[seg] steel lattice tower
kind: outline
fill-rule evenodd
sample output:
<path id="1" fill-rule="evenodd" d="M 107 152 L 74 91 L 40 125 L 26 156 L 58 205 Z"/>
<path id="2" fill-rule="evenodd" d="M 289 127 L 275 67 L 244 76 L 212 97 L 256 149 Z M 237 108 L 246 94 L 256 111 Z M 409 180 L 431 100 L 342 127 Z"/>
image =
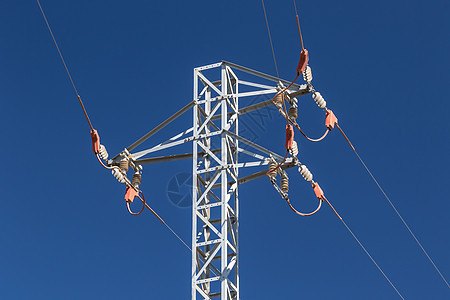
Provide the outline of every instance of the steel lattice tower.
<path id="1" fill-rule="evenodd" d="M 239 199 L 238 188 L 240 184 L 265 176 L 267 169 L 239 179 L 239 168 L 268 165 L 271 160 L 281 161 L 282 157 L 244 138 L 239 136 L 239 116 L 273 104 L 270 99 L 240 109 L 239 99 L 260 95 L 276 93 L 280 87 L 289 82 L 227 62 L 222 62 L 194 69 L 193 145 L 193 212 L 192 235 L 192 299 L 198 299 L 198 294 L 204 299 L 219 298 L 223 300 L 239 299 Z M 288 91 L 290 104 L 298 102 L 295 97 L 308 93 L 308 86 L 294 84 Z M 256 81 L 276 82 L 275 86 L 240 80 L 236 75 L 237 71 L 252 75 Z M 283 164 L 283 169 L 293 167 L 296 163 L 290 158 Z M 205 72 L 215 73 L 219 80 L 209 80 Z M 240 143 L 246 144 L 251 150 L 241 148 Z M 242 162 L 238 161 L 242 156 L 246 156 Z M 240 87 L 245 87 L 245 91 L 240 91 Z"/>
<path id="2" fill-rule="evenodd" d="M 108 161 L 108 165 L 118 165 L 125 160 L 136 173 L 141 174 L 144 165 L 193 158 L 193 186 L 192 261 L 192 299 L 206 299 L 239 300 L 239 200 L 238 187 L 243 183 L 266 176 L 267 167 L 270 163 L 283 161 L 283 157 L 239 135 L 239 116 L 273 105 L 272 96 L 291 82 L 224 61 L 194 69 L 194 100 L 164 121 L 112 159 Z M 193 126 L 185 130 L 165 141 L 145 150 L 134 152 L 133 150 L 193 107 Z M 297 97 L 310 92 L 308 85 L 299 85 L 294 83 L 285 93 L 286 99 L 292 107 L 297 105 Z M 193 141 L 193 153 L 188 153 L 145 158 L 142 157 L 185 144 Z M 266 166 L 262 170 L 243 177 L 238 176 L 241 168 L 252 168 Z M 280 168 L 287 169 L 301 164 L 296 157 L 289 157 Z M 245 104 L 240 108 L 239 100 Z M 250 104 L 250 99 L 257 100 Z M 279 109 L 281 114 L 285 113 Z"/>

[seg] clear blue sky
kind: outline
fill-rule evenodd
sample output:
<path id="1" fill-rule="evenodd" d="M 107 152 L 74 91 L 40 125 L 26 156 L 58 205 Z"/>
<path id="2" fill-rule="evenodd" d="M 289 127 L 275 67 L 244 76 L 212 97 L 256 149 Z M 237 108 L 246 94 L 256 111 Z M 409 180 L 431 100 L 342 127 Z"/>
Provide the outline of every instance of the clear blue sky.
<path id="1" fill-rule="evenodd" d="M 100 167 L 92 153 L 88 128 L 35 0 L 25 1 L 1 1 L 0 6 L 0 88 L 1 110 L 0 126 L 2 166 L 0 174 L 1 197 L 0 222 L 0 299 L 190 299 L 191 254 L 149 212 L 135 218 L 127 213 L 123 200 L 123 188 L 110 174 Z M 448 1 L 298 1 L 305 45 L 309 52 L 315 87 L 323 94 L 362 156 L 446 278 L 450 279 L 449 154 L 450 147 L 448 111 L 450 5 Z M 41 0 L 76 85 L 109 153 L 114 155 L 191 100 L 194 67 L 225 60 L 276 75 L 260 1 L 69 1 Z M 315 217 L 303 218 L 293 215 L 266 178 L 241 186 L 240 265 L 241 299 L 399 299 L 397 295 L 327 206 Z M 406 299 L 450 299 L 450 292 L 337 131 L 333 131 L 324 143 L 312 144 L 300 139 L 300 157 L 314 173 L 328 197 Z M 174 206 L 168 196 L 168 185 L 173 176 L 190 171 L 190 161 L 146 167 L 142 187 L 152 205 L 181 236 L 190 243 L 191 209 Z M 285 79 L 294 78 L 299 52 L 299 44 L 292 1 L 265 0 L 280 74 Z M 256 141 L 283 155 L 283 120 L 275 116 L 265 120 Z M 302 99 L 301 119 L 306 130 L 315 136 L 323 132 L 323 120 L 309 95 Z M 303 180 L 290 180 L 295 207 L 310 209 L 314 203 L 314 195 Z M 181 128 L 169 127 L 166 132 L 154 137 L 149 145 L 155 144 Z M 179 127 L 187 128 L 192 120 L 189 114 Z"/>

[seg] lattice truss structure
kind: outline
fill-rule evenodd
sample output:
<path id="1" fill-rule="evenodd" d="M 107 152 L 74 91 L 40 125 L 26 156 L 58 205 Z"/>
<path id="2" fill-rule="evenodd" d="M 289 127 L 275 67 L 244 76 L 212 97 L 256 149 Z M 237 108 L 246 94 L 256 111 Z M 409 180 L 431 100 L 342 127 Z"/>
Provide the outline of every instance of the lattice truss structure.
<path id="1" fill-rule="evenodd" d="M 153 163 L 192 158 L 193 197 L 192 248 L 192 299 L 208 299 L 219 298 L 223 300 L 240 299 L 239 292 L 239 185 L 266 176 L 267 167 L 270 163 L 283 161 L 283 157 L 239 135 L 239 116 L 273 105 L 272 96 L 291 82 L 284 80 L 231 63 L 225 61 L 194 69 L 194 100 L 112 159 L 111 164 L 118 164 L 123 160 L 128 160 L 131 167 L 137 172 L 142 172 L 142 165 Z M 193 126 L 183 131 L 162 143 L 158 144 L 151 148 L 132 153 L 135 148 L 183 114 L 192 109 L 193 113 Z M 193 141 L 193 152 L 189 153 L 143 158 L 158 151 L 185 144 Z M 293 84 L 285 93 L 290 106 L 297 106 L 297 97 L 311 92 L 308 85 Z M 301 164 L 296 157 L 289 157 L 280 168 L 287 169 Z M 263 169 L 243 177 L 239 173 L 241 168 L 254 168 L 263 166 Z"/>

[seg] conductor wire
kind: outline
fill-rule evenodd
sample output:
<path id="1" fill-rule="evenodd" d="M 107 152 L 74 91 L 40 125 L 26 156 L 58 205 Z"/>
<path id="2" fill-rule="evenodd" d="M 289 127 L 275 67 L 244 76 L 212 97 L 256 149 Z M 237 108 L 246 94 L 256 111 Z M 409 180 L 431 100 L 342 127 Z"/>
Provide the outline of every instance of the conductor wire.
<path id="1" fill-rule="evenodd" d="M 303 213 L 296 210 L 291 204 L 289 198 L 286 198 L 286 200 L 291 209 L 292 210 L 297 214 L 303 216 L 309 216 L 313 215 L 319 211 L 322 205 L 322 200 L 319 200 L 319 204 L 317 208 L 312 212 L 308 213 Z"/>
<path id="2" fill-rule="evenodd" d="M 404 300 L 404 298 L 397 289 L 380 267 L 372 257 L 366 249 L 355 235 L 348 226 L 342 218 L 341 217 L 341 221 L 353 237 L 364 251 L 371 260 L 382 274 L 392 287 L 397 293 L 400 297 L 400 298 Z"/>
<path id="3" fill-rule="evenodd" d="M 57 43 L 55 38 L 39 0 L 36 0 L 44 19 L 48 29 L 59 54 L 61 60 L 65 68 L 67 74 L 75 92 L 91 129 L 94 130 L 92 124 L 82 101 L 79 95 L 71 75 Z M 184 241 L 152 208 L 146 203 L 142 191 L 138 191 L 142 194 L 142 198 L 139 194 L 138 196 L 144 205 L 142 210 L 138 213 L 139 215 L 146 206 L 173 234 L 192 252 L 191 248 Z M 111 169 L 120 168 L 116 166 L 109 167 L 104 164 L 101 160 L 97 154 L 96 156 L 99 161 L 103 167 L 107 169 Z M 134 186 L 128 182 L 126 183 L 136 190 Z"/>
<path id="4" fill-rule="evenodd" d="M 80 96 L 79 95 L 71 75 L 64 59 L 57 42 L 52 31 L 50 26 L 39 0 L 36 0 L 44 19 L 47 27 L 51 35 L 53 41 L 59 54 L 61 60 L 63 64 L 70 81 L 77 96 L 79 102 L 81 106 L 91 129 L 91 130 L 95 130 L 94 129 L 91 122 L 83 103 Z"/>
<path id="5" fill-rule="evenodd" d="M 323 198 L 329 205 L 333 210 L 343 224 L 353 237 L 366 254 L 377 268 L 384 277 L 385 278 L 400 297 L 400 298 L 404 300 L 404 298 L 397 289 L 394 285 L 381 268 L 373 258 L 356 236 L 345 222 L 341 216 L 340 218 L 340 216 L 331 204 L 327 199 L 328 198 L 323 197 Z"/>
<path id="6" fill-rule="evenodd" d="M 325 133 L 319 138 L 318 139 L 314 139 L 307 136 L 300 127 L 298 123 L 291 121 L 291 122 L 301 133 L 307 140 L 314 142 L 318 142 L 322 140 L 326 137 L 330 130 L 328 129 L 326 129 Z"/>
<path id="7" fill-rule="evenodd" d="M 268 33 L 269 38 L 272 52 L 273 56 L 273 58 L 276 70 L 278 79 L 279 79 L 279 71 L 278 71 L 276 59 L 273 45 L 270 31 L 269 26 L 268 20 L 265 8 L 264 1 L 265 0 L 261 0 L 262 2 L 263 9 L 266 23 L 267 27 Z"/>
<path id="8" fill-rule="evenodd" d="M 142 200 L 141 197 L 139 194 L 137 195 L 139 198 L 143 203 L 142 209 L 137 213 L 132 212 L 130 206 L 130 202 L 126 201 L 127 208 L 128 212 L 132 215 L 139 215 L 144 211 L 146 202 L 144 195 L 142 191 L 139 191 L 139 192 L 142 196 Z"/>
<path id="9" fill-rule="evenodd" d="M 191 248 L 190 248 L 184 240 L 167 224 L 147 203 L 144 198 L 139 195 L 138 196 L 138 197 L 148 210 L 163 224 L 170 230 L 175 237 L 179 240 L 192 252 Z M 113 169 L 118 168 L 120 171 L 120 168 L 116 166 L 109 167 L 104 164 L 101 160 L 97 154 L 96 156 L 102 166 L 107 169 Z M 127 186 L 128 185 L 133 188 L 137 191 L 143 194 L 141 191 L 136 190 L 136 189 L 131 183 L 127 182 Z"/>
<path id="10" fill-rule="evenodd" d="M 350 146 L 374 182 L 382 193 L 404 225 L 408 231 L 414 239 L 422 251 L 428 259 L 447 286 L 449 288 L 450 288 L 449 284 L 434 262 L 429 255 L 416 236 L 410 228 L 397 209 L 384 190 L 374 176 L 363 160 L 358 153 L 355 148 L 350 141 L 338 124 L 336 124 L 339 130 Z"/>
<path id="11" fill-rule="evenodd" d="M 296 16 L 297 23 L 298 29 L 301 45 L 302 50 L 304 50 L 304 46 L 301 32 L 300 27 L 299 19 L 297 11 L 296 3 L 295 0 L 293 0 Z"/>

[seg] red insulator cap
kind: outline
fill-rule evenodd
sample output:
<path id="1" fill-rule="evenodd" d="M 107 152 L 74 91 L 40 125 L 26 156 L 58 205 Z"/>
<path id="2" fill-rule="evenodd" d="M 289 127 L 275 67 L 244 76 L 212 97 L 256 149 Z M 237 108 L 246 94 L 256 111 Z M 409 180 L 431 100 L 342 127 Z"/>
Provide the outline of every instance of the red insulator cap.
<path id="1" fill-rule="evenodd" d="M 326 115 L 326 119 L 325 126 L 331 131 L 338 122 L 338 120 L 337 118 L 331 110 L 328 110 Z"/>
<path id="2" fill-rule="evenodd" d="M 301 51 L 300 58 L 297 68 L 297 75 L 301 75 L 306 68 L 309 60 L 309 55 L 307 50 L 305 49 L 304 49 Z"/>
<path id="3" fill-rule="evenodd" d="M 125 201 L 131 203 L 133 202 L 135 197 L 137 197 L 139 193 L 133 188 L 129 186 L 128 186 L 126 190 L 125 199 Z"/>
<path id="4" fill-rule="evenodd" d="M 94 154 L 95 154 L 99 153 L 100 145 L 100 139 L 97 130 L 93 129 L 91 132 L 92 146 Z"/>
<path id="5" fill-rule="evenodd" d="M 320 187 L 318 183 L 314 183 L 313 186 L 314 191 L 316 196 L 319 200 L 323 200 L 325 198 L 324 193 Z"/>
<path id="6" fill-rule="evenodd" d="M 289 124 L 289 125 L 286 126 L 286 137 L 285 146 L 286 150 L 288 150 L 292 148 L 294 137 L 294 131 L 293 126 Z"/>

